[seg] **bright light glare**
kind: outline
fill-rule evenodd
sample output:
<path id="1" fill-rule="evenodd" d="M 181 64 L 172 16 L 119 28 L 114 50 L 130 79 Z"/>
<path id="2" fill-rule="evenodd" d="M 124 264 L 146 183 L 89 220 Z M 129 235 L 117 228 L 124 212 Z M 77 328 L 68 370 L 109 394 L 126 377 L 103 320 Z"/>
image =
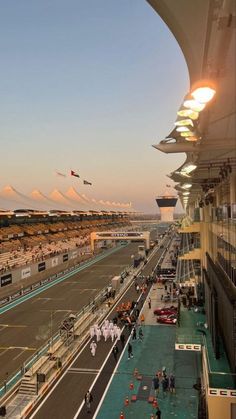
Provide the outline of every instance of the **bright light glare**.
<path id="1" fill-rule="evenodd" d="M 191 131 L 184 131 L 186 132 L 181 132 L 180 136 L 181 135 L 183 137 L 189 137 L 194 136 L 194 133 Z"/>
<path id="2" fill-rule="evenodd" d="M 200 87 L 198 88 L 192 92 L 192 95 L 196 101 L 202 103 L 200 104 L 205 104 L 209 102 L 214 96 L 216 92 L 215 90 L 209 87 Z"/>
<path id="3" fill-rule="evenodd" d="M 190 136 L 192 137 L 185 137 L 185 140 L 191 142 L 197 141 L 199 139 L 195 136 Z"/>
<path id="4" fill-rule="evenodd" d="M 197 112 L 201 112 L 205 107 L 205 104 L 204 103 L 200 103 L 197 101 L 193 99 L 194 100 L 188 100 L 184 101 L 183 105 L 187 108 Z"/>
<path id="5" fill-rule="evenodd" d="M 191 132 L 188 130 L 190 129 L 184 126 L 180 126 L 176 128 L 176 131 L 181 132 Z"/>

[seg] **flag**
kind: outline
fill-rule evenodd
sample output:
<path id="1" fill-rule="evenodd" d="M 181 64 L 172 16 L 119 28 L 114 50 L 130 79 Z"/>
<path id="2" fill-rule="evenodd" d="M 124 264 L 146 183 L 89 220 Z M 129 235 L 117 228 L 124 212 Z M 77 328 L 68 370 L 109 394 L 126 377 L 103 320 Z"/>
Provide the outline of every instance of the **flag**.
<path id="1" fill-rule="evenodd" d="M 78 174 L 72 170 L 71 169 L 71 174 L 70 172 L 71 176 L 73 176 L 79 178 L 80 178 L 79 174 Z"/>
<path id="2" fill-rule="evenodd" d="M 60 172 L 56 171 L 55 172 L 55 173 L 57 176 L 66 177 L 66 175 Z"/>
<path id="3" fill-rule="evenodd" d="M 86 180 L 83 180 L 83 184 L 86 185 L 92 185 L 92 183 Z"/>

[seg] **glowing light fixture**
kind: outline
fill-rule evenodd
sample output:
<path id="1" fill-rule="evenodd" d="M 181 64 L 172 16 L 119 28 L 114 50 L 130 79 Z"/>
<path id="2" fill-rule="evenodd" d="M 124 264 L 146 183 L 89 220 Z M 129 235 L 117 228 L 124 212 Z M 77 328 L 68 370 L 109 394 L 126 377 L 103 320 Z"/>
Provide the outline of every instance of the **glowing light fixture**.
<path id="1" fill-rule="evenodd" d="M 198 140 L 198 137 L 197 137 L 193 135 L 194 136 L 186 137 L 185 136 L 185 140 L 190 142 L 194 142 Z"/>
<path id="2" fill-rule="evenodd" d="M 186 196 L 190 195 L 190 192 L 187 191 L 182 193 L 184 194 L 182 195 Z"/>
<path id="3" fill-rule="evenodd" d="M 176 129 L 176 131 L 181 132 L 189 132 L 189 128 L 188 128 L 185 126 L 178 126 Z"/>
<path id="4" fill-rule="evenodd" d="M 192 186 L 192 184 L 188 183 L 190 184 L 187 183 L 185 184 L 183 184 L 182 187 L 184 189 L 190 189 Z"/>
<path id="5" fill-rule="evenodd" d="M 194 136 L 195 136 L 194 132 L 188 130 L 183 132 L 182 132 L 179 134 L 183 137 L 187 137 L 188 138 Z M 180 126 L 179 128 L 181 128 Z"/>
<path id="6" fill-rule="evenodd" d="M 182 109 L 177 112 L 177 115 L 181 117 L 187 117 L 192 119 L 193 120 L 197 120 L 199 116 L 199 112 L 195 111 L 191 110 L 193 109 L 189 109 L 185 108 L 187 109 Z"/>
<path id="7" fill-rule="evenodd" d="M 191 119 L 189 118 L 185 119 L 178 119 L 175 123 L 176 126 L 193 126 L 193 123 Z"/>
<path id="8" fill-rule="evenodd" d="M 185 100 L 183 104 L 184 106 L 185 107 L 192 110 L 193 111 L 197 112 L 201 112 L 205 107 L 206 105 L 203 103 L 198 102 L 197 100 L 192 99 L 190 100 Z"/>
<path id="9" fill-rule="evenodd" d="M 188 174 L 195 170 L 197 167 L 198 166 L 193 163 L 188 163 L 181 168 L 181 173 L 186 173 Z"/>
<path id="10" fill-rule="evenodd" d="M 203 86 L 205 87 L 200 87 L 194 90 L 191 94 L 196 101 L 202 104 L 205 104 L 209 102 L 214 96 L 216 92 L 214 89 L 208 86 Z"/>

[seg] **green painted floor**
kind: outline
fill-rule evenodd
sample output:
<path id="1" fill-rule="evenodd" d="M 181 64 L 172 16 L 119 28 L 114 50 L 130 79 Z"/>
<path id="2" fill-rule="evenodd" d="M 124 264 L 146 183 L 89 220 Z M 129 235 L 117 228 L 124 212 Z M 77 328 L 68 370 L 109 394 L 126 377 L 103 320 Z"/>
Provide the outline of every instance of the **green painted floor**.
<path id="1" fill-rule="evenodd" d="M 180 322 L 180 326 L 176 330 L 176 341 L 180 343 L 197 343 L 205 345 L 207 350 L 207 355 L 209 367 L 209 383 L 211 388 L 218 388 L 235 389 L 235 379 L 233 374 L 231 374 L 229 364 L 222 342 L 219 340 L 219 349 L 220 357 L 216 359 L 212 344 L 211 337 L 209 330 L 204 328 L 204 324 L 206 321 L 206 316 L 199 312 L 181 307 Z M 200 333 L 202 329 L 204 333 Z"/>
<path id="2" fill-rule="evenodd" d="M 156 372 L 166 366 L 167 375 L 174 373 L 176 380 L 176 394 L 168 393 L 164 395 L 161 388 L 158 397 L 158 401 L 162 414 L 161 419 L 177 418 L 180 419 L 197 419 L 198 393 L 192 388 L 200 374 L 201 355 L 197 352 L 175 351 L 174 346 L 175 342 L 176 330 L 175 326 L 168 326 L 156 325 L 154 326 L 144 326 L 144 338 L 143 342 L 138 341 L 132 342 L 134 357 L 135 358 L 128 360 L 126 349 L 111 383 L 98 415 L 97 419 L 119 419 L 121 411 L 124 411 L 125 419 L 132 418 L 139 419 L 150 418 L 155 409 L 147 401 L 149 395 L 153 395 L 153 389 L 146 394 L 146 400 L 139 400 L 130 404 L 126 407 L 124 403 L 126 396 L 130 398 L 132 394 L 137 394 L 139 387 L 143 383 L 134 378 L 133 374 L 135 367 L 143 376 L 153 378 Z M 131 380 L 134 384 L 134 390 L 130 392 L 129 387 Z"/>

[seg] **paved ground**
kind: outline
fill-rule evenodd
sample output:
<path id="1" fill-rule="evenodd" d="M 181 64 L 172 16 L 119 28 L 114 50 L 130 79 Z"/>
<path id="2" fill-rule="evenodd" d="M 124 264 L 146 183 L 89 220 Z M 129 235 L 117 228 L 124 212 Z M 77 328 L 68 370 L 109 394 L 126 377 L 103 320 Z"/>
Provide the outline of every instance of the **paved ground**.
<path id="1" fill-rule="evenodd" d="M 106 342 L 103 341 L 99 342 L 95 358 L 92 358 L 88 344 L 82 351 L 71 367 L 62 378 L 55 389 L 50 396 L 42 406 L 41 409 L 31 416 L 40 419 L 50 418 L 51 419 L 59 419 L 72 418 L 76 417 L 81 418 L 88 417 L 83 404 L 84 395 L 87 389 L 91 387 L 95 381 L 94 393 L 97 395 L 92 407 L 94 413 L 97 405 L 103 394 L 116 364 L 111 352 L 113 345 L 110 339 Z M 148 265 L 145 266 L 143 273 L 145 275 L 149 275 L 154 267 L 157 263 L 163 250 L 159 250 Z M 138 295 L 132 283 L 126 295 L 122 301 L 132 300 L 137 300 Z M 141 309 L 145 297 L 141 297 L 139 303 L 139 308 Z M 121 355 L 122 347 L 119 341 L 119 355 Z M 125 330 L 126 338 L 129 336 L 129 329 Z M 115 311 L 109 315 L 112 319 L 114 316 Z"/>
<path id="2" fill-rule="evenodd" d="M 155 284 L 151 290 L 150 295 L 152 303 L 152 309 L 148 309 L 147 301 L 144 305 L 145 324 L 144 331 L 144 338 L 143 342 L 137 341 L 131 341 L 135 358 L 128 360 L 126 351 L 125 351 L 115 372 L 112 381 L 98 412 L 92 417 L 95 419 L 114 419 L 119 418 L 120 413 L 123 412 L 126 419 L 137 419 L 150 418 L 155 413 L 155 409 L 148 402 L 148 396 L 155 396 L 152 384 L 152 380 L 156 372 L 164 366 L 166 367 L 167 374 L 174 373 L 176 380 L 176 393 L 164 393 L 161 387 L 157 400 L 162 414 L 161 419 L 168 419 L 174 418 L 183 419 L 197 419 L 198 396 L 197 391 L 192 388 L 200 374 L 201 362 L 200 355 L 196 352 L 189 352 L 175 351 L 175 342 L 176 330 L 175 326 L 157 325 L 156 318 L 153 314 L 153 308 L 162 306 L 161 295 L 163 292 L 163 287 Z M 129 400 L 133 394 L 138 395 L 138 400 L 125 406 L 125 400 L 128 395 Z M 143 378 L 140 381 L 135 378 L 133 372 L 136 367 Z M 131 391 L 129 387 L 131 382 L 134 384 L 134 390 Z"/>
<path id="3" fill-rule="evenodd" d="M 93 297 L 110 282 L 112 277 L 121 273 L 124 268 L 131 263 L 131 256 L 137 248 L 137 243 L 131 243 L 129 246 L 125 247 L 95 264 L 75 275 L 43 292 L 0 316 L 0 383 L 4 381 L 8 376 L 21 366 L 26 359 L 49 339 L 51 335 L 57 331 L 60 323 L 67 313 L 80 311 L 89 301 Z"/>

